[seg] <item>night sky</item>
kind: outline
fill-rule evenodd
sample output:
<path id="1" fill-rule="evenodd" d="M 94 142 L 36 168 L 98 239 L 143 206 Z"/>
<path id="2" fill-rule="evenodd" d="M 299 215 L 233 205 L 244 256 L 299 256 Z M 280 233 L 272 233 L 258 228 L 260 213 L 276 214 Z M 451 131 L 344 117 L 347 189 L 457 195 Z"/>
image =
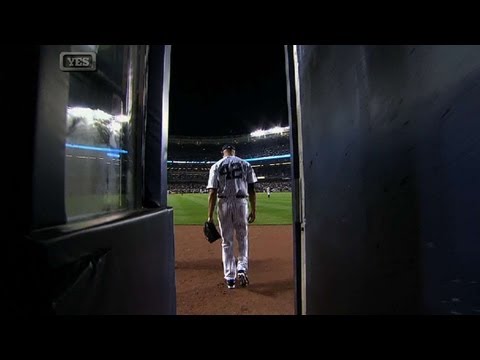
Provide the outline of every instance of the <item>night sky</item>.
<path id="1" fill-rule="evenodd" d="M 170 135 L 200 136 L 223 136 L 249 133 L 260 128 L 269 128 L 275 126 L 288 126 L 287 102 L 284 52 L 283 45 L 173 45 L 171 56 L 170 121 L 169 130 Z"/>

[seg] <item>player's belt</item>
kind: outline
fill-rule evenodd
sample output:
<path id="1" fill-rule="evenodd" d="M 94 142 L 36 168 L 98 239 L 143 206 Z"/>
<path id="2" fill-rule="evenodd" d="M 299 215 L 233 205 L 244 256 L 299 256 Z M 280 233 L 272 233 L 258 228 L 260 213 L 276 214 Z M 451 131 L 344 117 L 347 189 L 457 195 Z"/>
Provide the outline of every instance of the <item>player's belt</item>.
<path id="1" fill-rule="evenodd" d="M 243 195 L 236 195 L 235 198 L 246 198 L 249 196 Z M 220 195 L 220 196 L 217 197 L 219 198 L 227 198 L 227 196 Z M 230 197 L 233 198 L 233 197 L 234 196 Z"/>

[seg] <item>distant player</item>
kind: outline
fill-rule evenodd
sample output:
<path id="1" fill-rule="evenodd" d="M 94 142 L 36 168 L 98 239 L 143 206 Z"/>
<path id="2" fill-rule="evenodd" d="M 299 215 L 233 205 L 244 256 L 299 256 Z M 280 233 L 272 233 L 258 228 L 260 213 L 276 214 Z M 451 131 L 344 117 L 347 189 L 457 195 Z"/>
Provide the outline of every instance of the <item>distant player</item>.
<path id="1" fill-rule="evenodd" d="M 267 190 L 266 188 L 268 198 L 270 198 L 271 192 L 270 193 L 270 188 L 268 185 Z"/>
<path id="2" fill-rule="evenodd" d="M 208 207 L 208 221 L 212 223 L 215 206 L 218 198 L 218 219 L 220 231 L 222 238 L 222 258 L 224 274 L 224 278 L 229 289 L 235 288 L 237 276 L 240 286 L 248 285 L 248 223 L 254 223 L 256 216 L 256 196 L 254 185 L 257 179 L 253 169 L 247 161 L 235 156 L 235 147 L 231 145 L 224 145 L 222 149 L 223 158 L 214 164 L 210 170 L 207 188 L 209 192 Z M 234 229 L 237 237 L 239 249 L 238 262 L 234 256 Z M 248 214 L 248 198 L 250 202 L 250 214 Z"/>

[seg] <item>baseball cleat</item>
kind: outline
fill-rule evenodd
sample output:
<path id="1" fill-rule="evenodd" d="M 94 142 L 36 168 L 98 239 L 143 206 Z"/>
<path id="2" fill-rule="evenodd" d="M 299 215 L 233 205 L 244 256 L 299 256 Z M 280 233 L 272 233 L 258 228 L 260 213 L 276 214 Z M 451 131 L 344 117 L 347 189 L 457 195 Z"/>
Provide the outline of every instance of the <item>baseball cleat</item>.
<path id="1" fill-rule="evenodd" d="M 236 288 L 235 287 L 235 281 L 234 279 L 232 280 L 226 280 L 227 288 L 232 289 Z"/>
<path id="2" fill-rule="evenodd" d="M 238 274 L 238 278 L 240 286 L 242 287 L 246 287 L 249 283 L 248 277 L 247 276 L 244 271 L 240 271 Z"/>

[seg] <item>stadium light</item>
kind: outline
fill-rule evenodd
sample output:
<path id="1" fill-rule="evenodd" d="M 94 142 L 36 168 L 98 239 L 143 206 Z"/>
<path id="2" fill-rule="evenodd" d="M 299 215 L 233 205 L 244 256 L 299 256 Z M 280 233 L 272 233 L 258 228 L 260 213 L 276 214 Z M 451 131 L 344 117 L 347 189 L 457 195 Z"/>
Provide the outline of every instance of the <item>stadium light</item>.
<path id="1" fill-rule="evenodd" d="M 123 114 L 117 115 L 113 115 L 105 112 L 105 111 L 98 109 L 94 110 L 90 108 L 80 107 L 68 107 L 67 110 L 67 115 L 73 117 L 86 119 L 88 122 L 92 122 L 96 120 L 111 120 L 122 123 L 130 121 L 130 116 L 124 115 Z"/>
<path id="2" fill-rule="evenodd" d="M 261 137 L 267 135 L 275 134 L 279 134 L 284 133 L 289 131 L 289 126 L 285 127 L 280 127 L 276 126 L 276 127 L 270 129 L 264 130 L 257 130 L 251 133 L 250 136 L 255 137 Z"/>
<path id="3" fill-rule="evenodd" d="M 266 135 L 266 131 L 264 130 L 257 130 L 253 132 L 250 135 L 253 137 L 260 137 Z"/>
<path id="4" fill-rule="evenodd" d="M 122 115 L 118 115 L 114 116 L 114 119 L 119 122 L 129 122 L 130 120 L 130 116 Z"/>
<path id="5" fill-rule="evenodd" d="M 110 126 L 111 126 L 111 129 L 115 132 L 119 132 L 121 130 L 122 126 L 120 122 L 113 121 Z"/>
<path id="6" fill-rule="evenodd" d="M 89 108 L 77 107 L 72 107 L 67 109 L 67 114 L 73 117 L 78 117 L 86 119 L 89 121 L 98 120 L 108 120 L 112 119 L 112 115 L 109 114 L 99 109 L 95 110 Z"/>

